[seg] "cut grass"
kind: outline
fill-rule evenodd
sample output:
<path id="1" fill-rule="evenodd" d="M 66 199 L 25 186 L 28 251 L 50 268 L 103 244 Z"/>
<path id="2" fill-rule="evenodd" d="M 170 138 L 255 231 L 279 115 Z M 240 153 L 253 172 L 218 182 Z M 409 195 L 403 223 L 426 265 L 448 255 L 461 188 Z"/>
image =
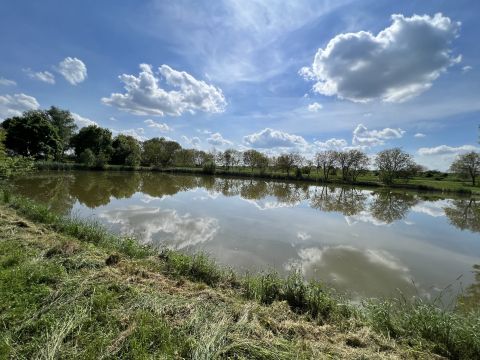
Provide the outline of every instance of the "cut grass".
<path id="1" fill-rule="evenodd" d="M 132 238 L 122 238 L 111 234 L 97 224 L 61 217 L 30 201 L 4 192 L 2 198 L 0 227 L 0 358 L 187 358 L 196 359 L 229 358 L 299 359 L 337 357 L 342 358 L 431 358 L 435 354 L 449 358 L 470 359 L 480 357 L 480 317 L 478 312 L 460 313 L 438 309 L 434 304 L 419 301 L 369 301 L 360 306 L 349 304 L 319 283 L 308 283 L 295 271 L 285 279 L 274 273 L 240 276 L 228 269 L 218 267 L 208 256 L 201 254 L 191 256 L 168 250 L 160 252 L 140 245 Z"/>

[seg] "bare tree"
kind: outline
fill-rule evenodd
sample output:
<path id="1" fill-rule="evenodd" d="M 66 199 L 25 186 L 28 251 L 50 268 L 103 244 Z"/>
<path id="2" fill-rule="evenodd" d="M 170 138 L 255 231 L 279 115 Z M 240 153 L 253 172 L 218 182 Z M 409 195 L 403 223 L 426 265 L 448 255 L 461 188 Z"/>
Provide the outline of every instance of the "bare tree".
<path id="1" fill-rule="evenodd" d="M 367 155 L 363 152 L 359 150 L 353 149 L 355 150 L 349 150 L 348 152 L 350 164 L 349 169 L 349 173 L 348 175 L 351 180 L 355 182 L 360 174 L 362 174 L 366 172 L 370 163 L 370 160 Z"/>
<path id="2" fill-rule="evenodd" d="M 336 162 L 336 152 L 332 150 L 327 150 L 329 151 L 324 151 L 316 153 L 315 158 L 315 164 L 317 171 L 317 176 L 318 174 L 320 169 L 324 170 L 323 171 L 323 176 L 325 181 L 328 181 L 329 176 L 331 171 L 334 167 Z"/>
<path id="3" fill-rule="evenodd" d="M 276 162 L 276 166 L 280 169 L 287 172 L 287 175 L 289 175 L 291 169 L 297 166 L 301 166 L 302 158 L 299 154 L 295 153 L 286 153 L 277 157 Z"/>
<path id="4" fill-rule="evenodd" d="M 392 184 L 396 178 L 407 177 L 417 170 L 417 166 L 411 155 L 403 151 L 399 148 L 394 148 L 392 149 L 387 149 L 380 152 L 376 155 L 375 161 L 375 165 L 378 170 L 381 181 L 387 184 Z"/>
<path id="5" fill-rule="evenodd" d="M 453 172 L 462 176 L 468 177 L 472 180 L 472 185 L 475 186 L 476 184 L 476 179 L 480 174 L 480 154 L 474 151 L 464 154 L 458 156 L 455 161 L 451 165 L 449 170 Z"/>

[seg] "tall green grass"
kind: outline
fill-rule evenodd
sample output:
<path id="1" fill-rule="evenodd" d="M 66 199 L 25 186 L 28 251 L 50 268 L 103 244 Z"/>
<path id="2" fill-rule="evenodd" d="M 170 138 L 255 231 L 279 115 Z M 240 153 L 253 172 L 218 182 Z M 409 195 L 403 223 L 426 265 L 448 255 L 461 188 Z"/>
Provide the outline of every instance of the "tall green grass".
<path id="1" fill-rule="evenodd" d="M 1 198 L 2 202 L 30 220 L 43 224 L 56 231 L 116 252 L 132 258 L 156 257 L 160 265 L 159 270 L 170 277 L 183 277 L 215 287 L 229 288 L 248 299 L 253 299 L 267 306 L 278 301 L 286 302 L 293 312 L 302 314 L 319 323 L 347 324 L 352 321 L 370 325 L 376 331 L 400 342 L 419 349 L 427 349 L 440 355 L 456 359 L 467 359 L 480 358 L 480 314 L 477 310 L 464 313 L 447 310 L 443 310 L 434 303 L 425 302 L 419 299 L 405 300 L 365 301 L 360 307 L 349 303 L 319 282 L 306 282 L 299 271 L 294 271 L 286 278 L 280 277 L 276 272 L 239 276 L 230 269 L 219 267 L 211 258 L 204 254 L 188 255 L 166 249 L 159 252 L 147 246 L 141 245 L 132 238 L 116 236 L 110 233 L 98 223 L 59 216 L 51 212 L 48 208 L 21 197 L 15 196 L 3 189 Z M 163 324 L 151 324 L 155 327 Z"/>

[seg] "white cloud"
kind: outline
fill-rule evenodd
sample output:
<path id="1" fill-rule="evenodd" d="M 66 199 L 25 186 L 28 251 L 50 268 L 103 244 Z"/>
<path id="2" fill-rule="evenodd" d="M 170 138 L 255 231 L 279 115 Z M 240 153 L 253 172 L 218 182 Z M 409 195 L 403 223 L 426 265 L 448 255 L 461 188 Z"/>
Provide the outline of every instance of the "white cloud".
<path id="1" fill-rule="evenodd" d="M 308 105 L 308 111 L 313 112 L 317 112 L 323 108 L 323 105 L 319 104 L 318 102 L 314 102 L 314 103 Z"/>
<path id="2" fill-rule="evenodd" d="M 181 137 L 184 142 L 188 145 L 190 145 L 194 147 L 198 147 L 200 145 L 201 141 L 199 137 L 192 137 L 190 138 L 184 135 L 181 136 Z"/>
<path id="3" fill-rule="evenodd" d="M 477 151 L 478 147 L 470 145 L 464 145 L 456 147 L 449 146 L 445 145 L 441 145 L 436 147 L 423 147 L 418 149 L 418 155 L 443 155 L 452 154 L 456 155 L 467 152 L 473 151 Z"/>
<path id="4" fill-rule="evenodd" d="M 391 128 L 385 128 L 381 130 L 368 130 L 368 128 L 362 124 L 358 124 L 353 133 L 352 144 L 370 147 L 373 146 L 383 145 L 385 142 L 384 140 L 401 138 L 405 132 L 405 131 L 399 128 L 395 129 Z"/>
<path id="5" fill-rule="evenodd" d="M 460 154 L 472 151 L 480 151 L 479 147 L 471 145 L 464 145 L 455 147 L 446 145 L 442 145 L 434 147 L 422 147 L 417 150 L 417 155 L 415 159 L 418 163 L 432 169 L 436 169 L 442 171 L 447 171 L 451 164 L 455 159 Z"/>
<path id="6" fill-rule="evenodd" d="M 71 85 L 76 85 L 84 81 L 87 77 L 87 69 L 85 64 L 81 60 L 77 58 L 68 57 L 59 63 L 57 70 Z"/>
<path id="7" fill-rule="evenodd" d="M 181 215 L 175 210 L 134 206 L 105 212 L 98 215 L 112 224 L 117 224 L 121 227 L 121 231 L 127 233 L 133 233 L 139 235 L 144 243 L 152 243 L 155 245 L 162 245 L 177 249 L 181 249 L 192 246 L 198 245 L 212 240 L 216 235 L 220 227 L 217 219 L 210 217 L 194 217 L 188 213 Z"/>
<path id="8" fill-rule="evenodd" d="M 274 130 L 270 128 L 265 128 L 259 132 L 248 135 L 243 138 L 244 142 L 249 146 L 256 148 L 270 148 L 283 147 L 287 148 L 296 147 L 304 147 L 308 145 L 307 141 L 303 137 L 296 135 L 277 130 Z"/>
<path id="9" fill-rule="evenodd" d="M 140 141 L 144 141 L 148 139 L 144 136 L 145 130 L 142 128 L 135 128 L 137 129 L 132 129 L 116 130 L 112 129 L 112 134 L 116 136 L 116 135 L 121 134 L 131 136 L 137 140 Z"/>
<path id="10" fill-rule="evenodd" d="M 0 95 L 0 119 L 3 119 L 14 116 L 19 116 L 25 111 L 38 109 L 40 105 L 39 104 L 35 97 L 34 97 L 22 93 L 18 94 L 10 95 L 8 94 L 4 95 Z"/>
<path id="11" fill-rule="evenodd" d="M 165 123 L 159 123 L 154 121 L 150 119 L 148 119 L 143 122 L 149 127 L 154 128 L 155 128 L 163 132 L 167 132 L 173 130 Z"/>
<path id="12" fill-rule="evenodd" d="M 449 200 L 438 200 L 436 201 L 425 201 L 416 205 L 411 208 L 411 211 L 428 215 L 432 217 L 441 217 L 446 215 L 444 209 L 450 205 L 451 201 Z"/>
<path id="13" fill-rule="evenodd" d="M 309 240 L 312 236 L 308 233 L 303 231 L 299 231 L 297 234 L 297 238 L 300 240 L 304 241 Z"/>
<path id="14" fill-rule="evenodd" d="M 217 133 L 213 133 L 208 139 L 207 137 L 207 142 L 212 145 L 217 146 L 230 145 L 234 144 L 231 141 L 224 139 L 222 135 L 220 133 L 216 132 Z"/>
<path id="15" fill-rule="evenodd" d="M 98 123 L 88 118 L 82 116 L 76 113 L 74 113 L 72 112 L 71 114 L 74 119 L 75 123 L 76 124 L 78 128 L 86 127 L 87 126 L 94 125 L 98 126 Z"/>
<path id="16" fill-rule="evenodd" d="M 115 106 L 122 110 L 138 115 L 179 116 L 186 112 L 193 113 L 197 111 L 201 111 L 209 113 L 220 113 L 224 111 L 227 103 L 223 94 L 222 90 L 197 79 L 183 71 L 177 71 L 166 65 L 161 65 L 155 74 L 150 64 L 140 64 L 141 71 L 138 76 L 124 74 L 119 77 L 124 84 L 125 94 L 113 93 L 108 97 L 102 98 L 102 102 L 108 105 Z M 165 80 L 166 84 L 178 90 L 167 91 L 159 86 L 160 79 L 156 74 L 162 76 Z"/>
<path id="17" fill-rule="evenodd" d="M 348 146 L 348 142 L 344 139 L 340 139 L 332 138 L 324 142 L 319 141 L 315 141 L 314 144 L 320 148 L 322 150 L 340 150 Z"/>
<path id="18" fill-rule="evenodd" d="M 25 72 L 29 78 L 40 81 L 50 84 L 55 84 L 55 78 L 53 74 L 47 71 L 43 71 L 35 72 L 33 71 L 29 68 L 25 69 L 23 69 L 23 72 Z"/>
<path id="19" fill-rule="evenodd" d="M 299 72 L 304 78 L 317 81 L 312 88 L 315 92 L 329 96 L 335 96 L 357 102 L 365 102 L 377 99 L 389 102 L 400 102 L 416 96 L 430 88 L 434 80 L 451 65 L 460 62 L 461 56 L 453 57 L 450 48 L 452 40 L 457 36 L 460 26 L 460 22 L 453 22 L 448 18 L 439 13 L 432 17 L 427 15 L 407 17 L 400 14 L 392 14 L 392 24 L 375 35 L 366 31 L 340 34 L 331 39 L 324 49 L 318 49 L 311 67 L 303 67 Z"/>
<path id="20" fill-rule="evenodd" d="M 18 84 L 13 80 L 10 80 L 2 77 L 0 77 L 0 85 L 5 86 L 14 86 Z"/>
<path id="21" fill-rule="evenodd" d="M 413 136 L 416 138 L 422 138 L 426 137 L 426 135 L 422 133 L 417 133 Z"/>
<path id="22" fill-rule="evenodd" d="M 465 73 L 466 73 L 472 70 L 473 68 L 472 66 L 468 65 L 462 67 L 462 72 Z"/>

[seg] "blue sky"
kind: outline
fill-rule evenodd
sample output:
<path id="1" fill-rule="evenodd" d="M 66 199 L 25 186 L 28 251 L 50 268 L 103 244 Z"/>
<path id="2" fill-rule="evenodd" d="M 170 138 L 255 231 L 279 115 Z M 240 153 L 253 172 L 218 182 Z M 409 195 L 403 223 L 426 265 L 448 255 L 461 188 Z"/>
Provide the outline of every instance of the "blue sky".
<path id="1" fill-rule="evenodd" d="M 322 149 L 358 147 L 371 154 L 388 147 L 399 146 L 412 153 L 418 161 L 432 168 L 445 169 L 456 154 L 477 148 L 480 107 L 480 50 L 478 43 L 480 3 L 476 1 L 300 1 L 154 1 L 29 1 L 15 0 L 0 3 L 0 119 L 34 108 L 55 105 L 73 111 L 80 126 L 94 122 L 113 131 L 131 134 L 142 139 L 160 136 L 172 138 L 185 146 L 205 149 L 234 147 L 240 149 L 254 147 L 273 154 L 285 151 L 298 151 L 308 156 Z"/>

